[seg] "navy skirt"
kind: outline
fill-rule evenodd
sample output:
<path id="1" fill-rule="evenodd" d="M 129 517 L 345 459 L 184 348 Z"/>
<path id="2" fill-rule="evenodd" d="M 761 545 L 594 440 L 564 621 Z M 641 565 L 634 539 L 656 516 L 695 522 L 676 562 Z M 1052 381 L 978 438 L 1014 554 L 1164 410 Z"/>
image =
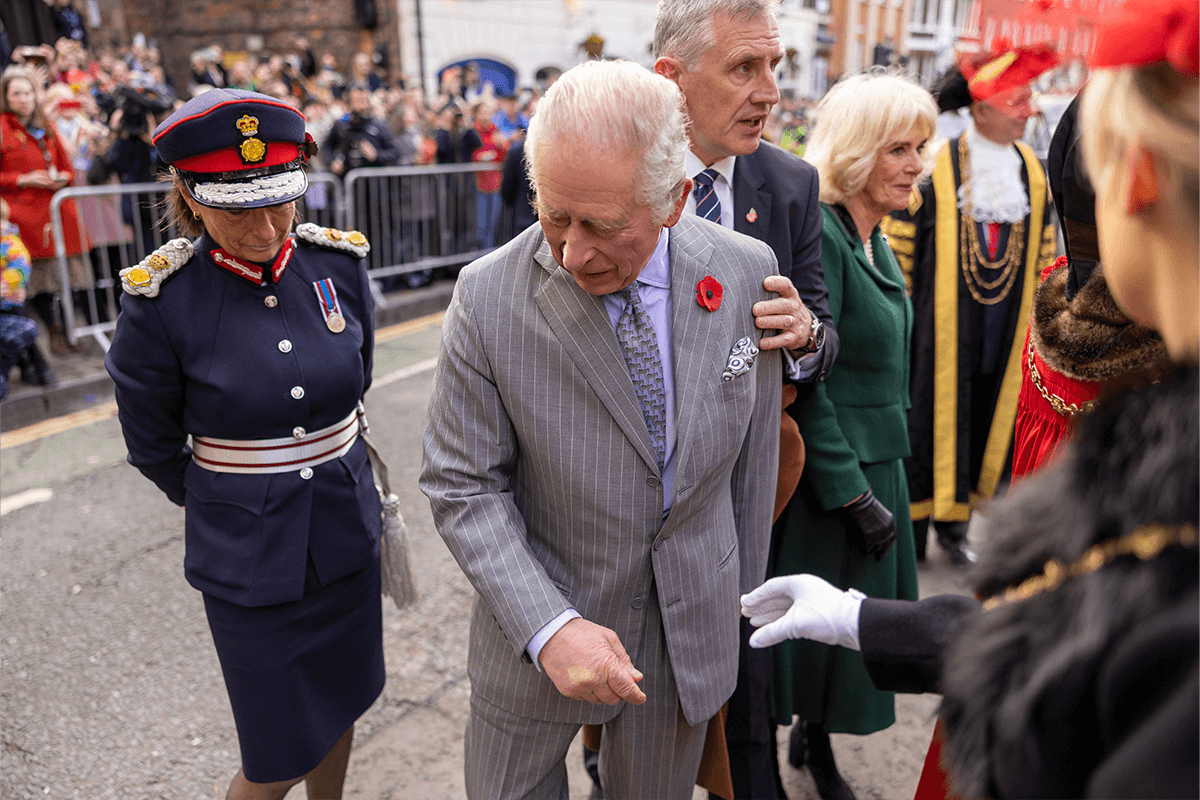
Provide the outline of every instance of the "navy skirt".
<path id="1" fill-rule="evenodd" d="M 380 695 L 385 681 L 379 563 L 321 588 L 310 563 L 303 600 L 265 607 L 245 607 L 204 594 L 207 616 L 229 695 L 238 734 L 243 771 L 247 779 L 258 784 L 300 778 L 318 766 L 337 741 Z"/>

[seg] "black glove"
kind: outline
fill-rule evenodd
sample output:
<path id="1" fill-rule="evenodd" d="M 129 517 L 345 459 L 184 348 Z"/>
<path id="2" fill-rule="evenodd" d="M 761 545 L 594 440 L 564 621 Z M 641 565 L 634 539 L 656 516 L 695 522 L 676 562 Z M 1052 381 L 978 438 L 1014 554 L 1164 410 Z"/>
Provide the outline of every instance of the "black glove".
<path id="1" fill-rule="evenodd" d="M 843 509 L 846 513 L 850 528 L 858 533 L 867 553 L 874 555 L 877 561 L 881 561 L 895 541 L 897 534 L 894 516 L 875 496 L 869 486 L 866 493 Z"/>

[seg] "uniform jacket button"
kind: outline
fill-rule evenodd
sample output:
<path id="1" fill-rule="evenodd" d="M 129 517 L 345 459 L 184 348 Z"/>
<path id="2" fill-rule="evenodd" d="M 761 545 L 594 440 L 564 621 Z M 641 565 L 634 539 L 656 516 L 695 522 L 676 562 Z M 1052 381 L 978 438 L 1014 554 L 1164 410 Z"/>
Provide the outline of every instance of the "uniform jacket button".
<path id="1" fill-rule="evenodd" d="M 293 398 L 298 400 L 303 398 L 305 394 L 304 388 L 300 386 L 294 386 L 291 391 L 291 395 Z"/>
<path id="2" fill-rule="evenodd" d="M 292 434 L 295 439 L 299 440 L 303 439 L 306 435 L 306 430 L 302 427 L 298 426 L 293 429 Z"/>
<path id="3" fill-rule="evenodd" d="M 292 343 L 287 339 L 283 339 L 278 344 L 278 349 L 283 353 L 289 353 L 292 349 Z"/>
<path id="4" fill-rule="evenodd" d="M 269 308 L 273 308 L 277 306 L 278 300 L 276 296 L 272 295 L 268 295 L 268 296 L 264 298 L 264 302 L 265 306 Z"/>
<path id="5" fill-rule="evenodd" d="M 300 477 L 305 480 L 310 480 L 313 476 L 313 470 L 309 467 L 305 467 L 300 470 Z"/>

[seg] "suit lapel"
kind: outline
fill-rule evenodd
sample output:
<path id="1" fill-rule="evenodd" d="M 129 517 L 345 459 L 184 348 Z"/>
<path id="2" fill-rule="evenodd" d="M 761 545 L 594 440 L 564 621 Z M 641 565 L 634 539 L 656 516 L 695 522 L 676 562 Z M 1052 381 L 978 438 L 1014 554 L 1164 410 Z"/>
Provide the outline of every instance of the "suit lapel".
<path id="1" fill-rule="evenodd" d="M 718 359 L 721 365 L 733 345 L 732 332 L 721 321 L 729 315 L 716 316 L 702 308 L 696 300 L 697 284 L 709 273 L 725 286 L 730 282 L 711 264 L 714 249 L 711 241 L 697 233 L 696 229 L 701 223 L 686 214 L 671 231 L 669 246 L 670 259 L 675 401 L 677 412 L 677 464 L 676 487 L 687 481 L 682 471 L 689 462 L 689 449 L 705 438 L 695 435 L 697 416 L 705 402 L 711 402 L 712 383 L 720 379 L 713 365 Z M 714 356 L 714 348 L 722 351 Z"/>
<path id="2" fill-rule="evenodd" d="M 734 210 L 734 230 L 765 242 L 769 240 L 767 236 L 772 212 L 772 194 L 766 190 L 766 177 L 754 154 L 738 156 L 735 162 L 733 186 Z"/>
<path id="3" fill-rule="evenodd" d="M 549 274 L 534 298 L 556 338 L 629 441 L 633 443 L 640 456 L 652 469 L 657 470 L 657 457 L 618 342 L 601 298 L 582 291 L 567 271 L 558 267 L 547 243 L 543 241 L 534 258 Z"/>
<path id="4" fill-rule="evenodd" d="M 862 250 L 857 247 L 859 241 L 856 233 L 851 233 L 845 220 L 831 207 L 831 216 L 837 221 L 841 234 L 860 269 L 886 291 L 898 291 L 904 289 L 903 276 L 899 269 L 898 264 L 893 266 L 893 258 L 890 253 L 884 253 L 882 258 L 876 253 L 876 267 L 872 267 L 865 257 L 865 248 L 873 246 L 870 239 L 862 243 Z"/>

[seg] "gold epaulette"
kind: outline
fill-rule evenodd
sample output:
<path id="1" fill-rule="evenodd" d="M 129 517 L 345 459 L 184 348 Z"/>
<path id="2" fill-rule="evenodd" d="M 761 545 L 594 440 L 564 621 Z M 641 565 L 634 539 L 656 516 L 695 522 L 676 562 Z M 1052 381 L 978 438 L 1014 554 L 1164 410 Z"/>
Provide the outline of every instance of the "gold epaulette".
<path id="1" fill-rule="evenodd" d="M 370 250 L 370 245 L 365 235 L 358 231 L 351 231 L 345 232 L 332 228 L 319 226 L 313 223 L 301 223 L 296 230 L 297 238 L 310 244 L 328 249 L 343 251 L 354 255 L 358 258 L 365 258 Z"/>
<path id="2" fill-rule="evenodd" d="M 194 252 L 192 242 L 185 238 L 176 238 L 161 246 L 138 264 L 121 270 L 119 274 L 123 290 L 128 294 L 156 297 L 159 293 L 161 284 L 192 259 Z"/>

